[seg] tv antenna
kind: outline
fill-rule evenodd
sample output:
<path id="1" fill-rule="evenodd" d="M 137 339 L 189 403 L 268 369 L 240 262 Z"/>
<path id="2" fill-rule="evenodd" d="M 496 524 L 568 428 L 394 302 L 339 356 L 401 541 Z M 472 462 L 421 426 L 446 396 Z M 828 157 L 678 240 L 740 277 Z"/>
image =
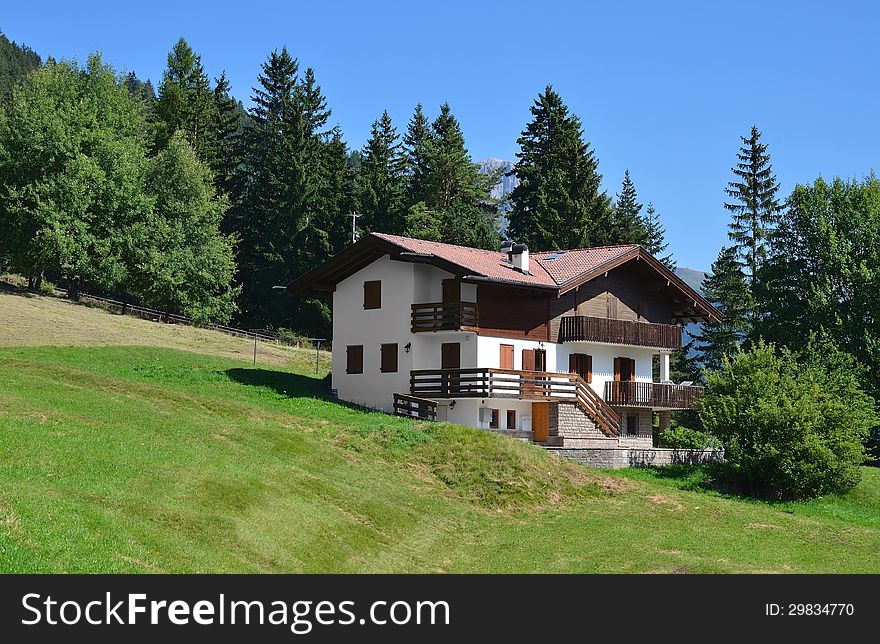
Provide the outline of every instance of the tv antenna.
<path id="1" fill-rule="evenodd" d="M 352 218 L 352 228 L 351 232 L 352 238 L 352 243 L 354 243 L 358 240 L 358 236 L 356 226 L 356 218 L 363 216 L 355 212 L 351 212 L 347 215 Z"/>

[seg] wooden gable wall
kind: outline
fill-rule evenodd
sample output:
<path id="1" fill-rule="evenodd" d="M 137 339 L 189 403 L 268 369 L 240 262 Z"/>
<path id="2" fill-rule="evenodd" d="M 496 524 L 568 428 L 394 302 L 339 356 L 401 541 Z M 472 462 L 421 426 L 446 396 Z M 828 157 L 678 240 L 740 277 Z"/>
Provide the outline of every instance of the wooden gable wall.
<path id="1" fill-rule="evenodd" d="M 569 315 L 581 315 L 594 317 L 667 324 L 671 324 L 673 302 L 669 295 L 662 293 L 657 285 L 657 279 L 641 272 L 638 268 L 629 264 L 610 271 L 607 276 L 601 276 L 561 296 L 495 285 L 480 285 L 478 289 L 479 329 L 486 335 L 557 342 L 561 317 Z"/>

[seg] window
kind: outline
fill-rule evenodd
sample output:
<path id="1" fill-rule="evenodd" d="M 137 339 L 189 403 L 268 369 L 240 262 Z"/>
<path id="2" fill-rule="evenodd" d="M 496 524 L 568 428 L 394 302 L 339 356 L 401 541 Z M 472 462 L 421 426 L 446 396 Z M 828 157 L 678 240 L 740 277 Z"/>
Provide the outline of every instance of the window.
<path id="1" fill-rule="evenodd" d="M 363 345 L 352 345 L 347 347 L 347 360 L 346 373 L 351 374 L 363 374 Z"/>
<path id="2" fill-rule="evenodd" d="M 491 414 L 490 429 L 499 429 L 499 418 L 500 416 L 499 409 L 491 409 Z"/>
<path id="3" fill-rule="evenodd" d="M 639 430 L 638 415 L 627 415 L 627 419 L 626 424 L 627 435 L 639 435 Z"/>
<path id="4" fill-rule="evenodd" d="M 502 344 L 500 346 L 500 368 L 511 370 L 515 367 L 513 365 L 514 359 L 514 345 Z"/>
<path id="5" fill-rule="evenodd" d="M 569 372 L 579 375 L 582 379 L 588 383 L 592 383 L 592 356 L 586 354 L 574 353 L 569 355 Z"/>
<path id="6" fill-rule="evenodd" d="M 381 352 L 380 371 L 383 373 L 394 373 L 398 371 L 398 343 L 381 344 Z"/>
<path id="7" fill-rule="evenodd" d="M 516 430 L 516 410 L 507 410 L 506 415 L 506 428 L 509 430 Z"/>
<path id="8" fill-rule="evenodd" d="M 365 310 L 381 308 L 381 280 L 376 280 L 372 281 L 364 281 L 364 308 Z"/>

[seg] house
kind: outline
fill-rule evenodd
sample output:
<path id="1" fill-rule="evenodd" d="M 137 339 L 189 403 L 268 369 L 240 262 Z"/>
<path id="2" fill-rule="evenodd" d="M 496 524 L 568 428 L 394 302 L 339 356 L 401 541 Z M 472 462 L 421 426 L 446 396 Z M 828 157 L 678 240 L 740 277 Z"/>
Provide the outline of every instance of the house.
<path id="1" fill-rule="evenodd" d="M 673 384 L 669 378 L 670 353 L 682 346 L 682 323 L 721 320 L 720 312 L 639 245 L 625 245 L 533 253 L 524 245 L 507 242 L 496 252 L 385 234 L 372 233 L 287 286 L 289 294 L 333 297 L 332 388 L 341 400 L 400 414 L 454 422 L 532 440 L 571 458 L 592 464 L 616 466 L 642 461 L 660 462 L 674 458 L 653 448 L 652 427 L 655 413 L 662 429 L 668 426 L 670 411 L 691 408 L 702 390 L 690 383 Z"/>

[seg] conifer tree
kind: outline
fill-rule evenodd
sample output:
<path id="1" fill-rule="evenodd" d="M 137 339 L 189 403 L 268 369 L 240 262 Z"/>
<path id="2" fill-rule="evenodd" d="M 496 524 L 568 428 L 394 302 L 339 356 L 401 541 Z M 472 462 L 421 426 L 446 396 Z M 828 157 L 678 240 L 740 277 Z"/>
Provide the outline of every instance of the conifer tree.
<path id="1" fill-rule="evenodd" d="M 509 235 L 518 241 L 527 242 L 534 250 L 551 250 L 609 243 L 610 217 L 610 199 L 601 189 L 601 176 L 598 172 L 598 163 L 589 144 L 584 141 L 582 125 L 578 117 L 570 113 L 559 95 L 548 85 L 531 106 L 532 118 L 517 141 L 521 149 L 513 172 L 520 182 L 510 195 Z"/>
<path id="2" fill-rule="evenodd" d="M 609 236 L 605 243 L 616 244 L 638 244 L 646 247 L 648 238 L 641 212 L 643 205 L 639 203 L 636 189 L 628 169 L 626 169 L 622 184 L 621 191 L 618 195 L 611 216 L 612 225 Z"/>
<path id="3" fill-rule="evenodd" d="M 298 61 L 283 48 L 272 53 L 263 65 L 252 99 L 254 103 L 244 139 L 243 175 L 247 178 L 239 202 L 234 209 L 229 226 L 241 239 L 239 280 L 243 288 L 240 303 L 241 319 L 250 325 L 291 326 L 301 330 L 317 324 L 314 315 L 324 309 L 309 301 L 296 301 L 275 297 L 272 287 L 303 273 L 325 260 L 333 249 L 344 203 L 337 188 L 340 169 L 346 167 L 347 151 L 338 132 L 323 130 L 331 113 L 311 69 L 300 77 Z"/>
<path id="4" fill-rule="evenodd" d="M 403 140 L 405 160 L 405 167 L 407 175 L 407 203 L 411 205 L 426 200 L 426 190 L 424 183 L 427 162 L 426 149 L 431 137 L 431 127 L 430 122 L 425 115 L 420 102 L 416 107 L 413 115 L 409 123 Z"/>
<path id="5" fill-rule="evenodd" d="M 181 38 L 169 54 L 156 106 L 157 125 L 156 146 L 163 149 L 175 131 L 182 131 L 200 159 L 213 167 L 216 162 L 218 147 L 216 133 L 217 109 L 213 92 L 199 55 L 195 54 L 185 39 Z"/>
<path id="6" fill-rule="evenodd" d="M 402 155 L 399 137 L 386 110 L 380 118 L 372 123 L 371 136 L 363 148 L 361 169 L 358 179 L 357 188 L 358 210 L 363 217 L 360 221 L 361 227 L 367 231 L 402 234 L 404 228 L 405 168 L 405 159 Z"/>
<path id="7" fill-rule="evenodd" d="M 424 143 L 424 174 L 422 178 L 425 209 L 421 210 L 422 215 L 433 211 L 439 219 L 437 228 L 442 232 L 442 240 L 449 243 L 485 248 L 496 248 L 500 241 L 497 218 L 497 208 L 488 195 L 497 179 L 480 173 L 478 164 L 473 162 L 467 150 L 460 125 L 452 113 L 448 104 L 443 104 L 438 117 L 431 123 L 431 134 Z"/>
<path id="8" fill-rule="evenodd" d="M 646 208 L 646 213 L 644 219 L 644 226 L 647 240 L 644 247 L 650 253 L 657 258 L 671 270 L 675 271 L 676 267 L 676 263 L 673 257 L 672 253 L 663 254 L 668 247 L 668 242 L 665 241 L 665 229 L 662 224 L 653 203 L 649 202 Z"/>
<path id="9" fill-rule="evenodd" d="M 773 172 L 766 144 L 760 142 L 761 132 L 753 125 L 749 138 L 741 137 L 742 145 L 737 156 L 738 162 L 732 170 L 736 178 L 729 183 L 725 191 L 732 201 L 725 203 L 725 208 L 733 214 L 729 229 L 729 237 L 743 264 L 748 283 L 752 286 L 766 256 L 767 242 L 781 210 L 777 197 L 779 185 Z"/>
<path id="10" fill-rule="evenodd" d="M 744 339 L 749 329 L 748 314 L 752 306 L 752 301 L 747 279 L 735 247 L 731 246 L 722 249 L 712 267 L 712 273 L 703 283 L 704 296 L 717 307 L 724 317 L 722 323 L 712 322 L 702 324 L 700 332 L 695 335 L 697 354 L 704 367 L 710 369 L 716 369 L 720 367 L 725 357 L 731 358 Z"/>
<path id="11" fill-rule="evenodd" d="M 229 194 L 233 192 L 232 181 L 239 163 L 238 154 L 238 139 L 241 126 L 242 109 L 230 93 L 230 86 L 224 71 L 216 81 L 213 93 L 215 109 L 214 135 L 217 143 L 217 151 L 212 168 L 215 176 L 215 184 L 220 191 Z"/>

